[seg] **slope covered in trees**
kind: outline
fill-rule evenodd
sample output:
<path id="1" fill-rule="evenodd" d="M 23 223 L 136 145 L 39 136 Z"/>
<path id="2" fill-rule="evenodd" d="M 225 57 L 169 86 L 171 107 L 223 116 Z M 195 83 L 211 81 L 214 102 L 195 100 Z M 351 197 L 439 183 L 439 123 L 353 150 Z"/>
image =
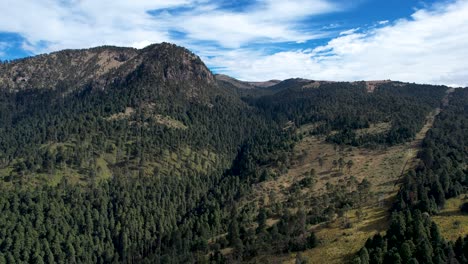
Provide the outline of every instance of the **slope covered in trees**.
<path id="1" fill-rule="evenodd" d="M 291 86 L 291 81 L 287 81 L 289 85 L 288 88 L 272 95 L 253 100 L 254 104 L 264 111 L 266 116 L 279 122 L 293 121 L 297 126 L 309 123 L 317 123 L 316 128 L 311 133 L 321 135 L 326 135 L 329 141 L 338 144 L 358 145 L 371 144 L 387 144 L 391 145 L 404 142 L 412 138 L 422 127 L 428 113 L 438 106 L 447 88 L 438 86 L 406 84 L 394 82 L 385 83 L 372 93 L 368 92 L 364 82 L 352 83 L 322 83 L 317 87 L 311 87 L 299 82 L 299 87 L 296 80 Z M 383 123 L 390 124 L 390 130 L 382 133 L 370 135 L 368 134 L 360 135 L 356 133 L 357 129 L 369 128 L 370 124 Z"/>
<path id="2" fill-rule="evenodd" d="M 173 263 L 245 261 L 262 254 L 280 254 L 314 247 L 317 243 L 315 235 L 307 229 L 308 217 L 305 210 L 284 210 L 277 213 L 278 221 L 267 224 L 268 212 L 259 208 L 242 207 L 239 200 L 251 191 L 252 185 L 270 178 L 265 168 L 281 164 L 287 169 L 288 156 L 299 138 L 294 128 L 306 124 L 314 124 L 308 133 L 325 137 L 329 142 L 337 145 L 386 146 L 410 140 L 423 125 L 427 114 L 438 106 L 447 88 L 442 86 L 417 85 L 392 82 L 383 84 L 370 94 L 363 83 L 336 83 L 290 80 L 270 86 L 243 91 L 224 82 L 218 82 L 197 56 L 185 49 L 168 44 L 159 44 L 140 50 L 103 47 L 89 50 L 65 51 L 2 64 L 0 71 L 0 176 L 0 263 L 107 263 L 122 262 Z M 385 122 L 390 128 L 378 134 L 366 134 L 358 131 Z M 449 195 L 461 192 L 457 183 L 440 183 L 440 187 Z M 435 147 L 425 160 L 433 166 L 439 154 Z M 439 186 L 425 183 L 424 187 L 434 186 L 436 193 Z M 327 220 L 316 216 L 314 223 Z M 428 195 L 427 206 L 434 207 Z"/>
<path id="3" fill-rule="evenodd" d="M 468 263 L 468 237 L 461 237 L 455 241 L 445 241 L 442 237 L 438 227 L 431 219 L 430 215 L 437 214 L 444 206 L 446 199 L 457 196 L 466 192 L 468 185 L 466 166 L 468 159 L 467 151 L 468 133 L 466 125 L 468 118 L 467 108 L 468 104 L 468 91 L 459 89 L 451 95 L 450 102 L 436 118 L 434 126 L 429 132 L 424 140 L 422 149 L 419 154 L 421 162 L 416 170 L 408 173 L 405 177 L 397 198 L 393 211 L 391 225 L 384 236 L 377 235 L 367 241 L 365 247 L 360 251 L 359 256 L 355 259 L 355 263 Z"/>

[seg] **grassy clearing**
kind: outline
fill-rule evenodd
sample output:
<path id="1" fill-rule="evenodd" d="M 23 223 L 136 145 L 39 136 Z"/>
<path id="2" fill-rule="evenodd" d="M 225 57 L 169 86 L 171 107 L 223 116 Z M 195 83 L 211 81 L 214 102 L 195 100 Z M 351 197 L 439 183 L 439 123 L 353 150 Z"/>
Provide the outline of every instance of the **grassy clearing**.
<path id="1" fill-rule="evenodd" d="M 169 116 L 165 116 L 160 114 L 156 114 L 154 113 L 154 109 L 155 105 L 150 104 L 145 106 L 145 111 L 147 111 L 152 114 L 148 115 L 155 120 L 154 121 L 159 124 L 163 125 L 169 128 L 180 129 L 186 130 L 188 127 L 180 121 L 177 120 Z M 135 109 L 130 107 L 126 107 L 126 109 L 122 112 L 114 114 L 106 118 L 105 119 L 105 120 L 110 121 L 127 119 L 129 120 L 134 119 L 135 115 Z M 130 121 L 130 123 L 135 123 L 135 121 Z"/>
<path id="2" fill-rule="evenodd" d="M 314 169 L 316 173 L 316 181 L 312 188 L 302 191 L 310 196 L 322 195 L 337 188 L 328 188 L 332 186 L 345 187 L 348 191 L 353 191 L 357 183 L 367 179 L 371 184 L 371 197 L 364 207 L 350 210 L 346 216 L 352 224 L 352 228 L 344 228 L 342 223 L 343 218 L 338 217 L 333 221 L 308 227 L 314 231 L 321 242 L 318 247 L 301 253 L 308 263 L 346 263 L 364 244 L 367 239 L 376 233 L 384 232 L 387 228 L 389 223 L 389 216 L 388 211 L 399 188 L 398 182 L 403 172 L 415 166 L 418 162 L 416 156 L 421 143 L 427 132 L 432 126 L 435 116 L 441 111 L 437 109 L 428 116 L 426 124 L 411 142 L 391 147 L 379 149 L 369 149 L 353 147 L 346 147 L 341 149 L 334 145 L 326 143 L 323 138 L 308 135 L 307 131 L 315 125 L 308 125 L 304 128 L 299 128 L 298 133 L 302 134 L 303 138 L 295 147 L 288 171 L 279 175 L 276 179 L 258 184 L 246 200 L 269 206 L 268 200 L 269 194 L 274 193 L 277 201 L 286 201 L 289 197 L 288 188 L 305 177 L 306 173 Z M 268 263 L 294 263 L 296 254 L 290 254 L 281 256 L 263 256 L 255 259 L 255 262 Z M 346 162 L 352 160 L 352 166 L 348 167 L 337 168 L 336 162 L 340 158 Z M 372 126 L 372 133 L 386 129 L 384 124 Z M 466 224 L 461 227 L 468 231 L 468 218 L 463 218 Z M 356 211 L 361 212 L 358 218 Z"/>
<path id="3" fill-rule="evenodd" d="M 311 131 L 312 131 L 318 127 L 325 124 L 324 120 L 319 122 L 306 124 L 298 128 L 297 131 L 298 134 L 305 134 Z"/>
<path id="4" fill-rule="evenodd" d="M 442 235 L 445 239 L 449 240 L 454 241 L 460 236 L 464 236 L 468 235 L 468 214 L 460 212 L 460 207 L 463 203 L 468 202 L 468 195 L 461 195 L 461 196 L 447 200 L 445 207 L 437 216 L 433 216 L 432 219 L 436 222 L 440 229 Z"/>
<path id="5" fill-rule="evenodd" d="M 288 189 L 296 182 L 300 181 L 312 169 L 316 171 L 316 181 L 312 188 L 303 191 L 313 195 L 321 195 L 327 192 L 330 186 L 346 186 L 351 191 L 355 189 L 355 185 L 365 179 L 371 182 L 371 191 L 380 197 L 387 198 L 393 194 L 399 189 L 396 183 L 400 176 L 405 164 L 406 160 L 416 153 L 407 151 L 410 145 L 408 144 L 380 150 L 372 150 L 353 147 L 347 147 L 343 150 L 337 149 L 335 145 L 324 142 L 324 140 L 313 136 L 307 136 L 296 145 L 290 167 L 286 173 L 280 175 L 274 180 L 261 183 L 255 186 L 253 191 L 246 200 L 251 201 L 258 200 L 267 201 L 266 194 L 275 193 L 277 202 L 287 200 L 289 194 Z M 333 163 L 341 158 L 346 162 L 351 160 L 353 164 L 350 168 L 346 167 L 340 169 Z"/>
<path id="6" fill-rule="evenodd" d="M 127 119 L 131 117 L 134 113 L 135 111 L 134 109 L 130 107 L 126 107 L 125 111 L 120 113 L 117 113 L 112 115 L 105 119 L 109 121 L 114 120 L 118 120 Z"/>
<path id="7" fill-rule="evenodd" d="M 358 135 L 371 134 L 371 135 L 375 134 L 379 134 L 384 133 L 389 131 L 391 127 L 391 123 L 389 122 L 380 122 L 382 123 L 372 124 L 368 127 L 370 128 L 358 129 L 356 130 L 356 134 Z"/>
<path id="8" fill-rule="evenodd" d="M 108 162 L 102 157 L 100 157 L 96 159 L 96 161 L 97 173 L 98 177 L 104 180 L 110 179 L 112 176 L 112 172 L 108 166 Z"/>
<path id="9" fill-rule="evenodd" d="M 343 151 L 336 150 L 334 146 L 314 137 L 306 137 L 296 146 L 295 153 L 306 151 L 306 158 L 300 163 L 293 165 L 286 174 L 280 177 L 277 181 L 267 182 L 268 190 L 276 189 L 280 191 L 280 196 L 284 200 L 288 198 L 281 190 L 285 190 L 295 182 L 301 179 L 306 172 L 313 168 L 317 171 L 318 181 L 309 192 L 313 195 L 320 195 L 327 192 L 327 185 L 344 186 L 349 186 L 351 192 L 355 188 L 349 183 L 352 176 L 359 182 L 367 178 L 371 183 L 371 191 L 375 198 L 371 198 L 372 203 L 360 210 L 364 216 L 358 219 L 356 215 L 357 209 L 350 210 L 347 215 L 352 224 L 351 228 L 342 228 L 342 219 L 338 217 L 335 221 L 311 227 L 315 232 L 321 243 L 317 248 L 303 252 L 303 256 L 310 263 L 343 263 L 359 250 L 368 238 L 378 232 L 382 232 L 388 228 L 388 209 L 398 189 L 397 183 L 407 159 L 412 158 L 416 151 L 410 151 L 410 145 L 406 144 L 382 150 L 372 150 L 357 148 L 348 148 Z M 343 169 L 343 175 L 337 176 L 338 171 L 333 165 L 333 160 L 337 160 L 342 157 L 345 161 L 352 160 L 354 165 L 349 169 Z M 284 263 L 294 263 L 295 254 L 281 257 Z M 323 165 L 319 166 L 317 157 L 323 157 Z"/>
<path id="10" fill-rule="evenodd" d="M 321 242 L 319 246 L 315 248 L 302 253 L 303 257 L 310 263 L 325 263 L 329 264 L 338 263 L 343 263 L 352 258 L 353 255 L 358 252 L 367 239 L 371 236 L 377 233 L 381 233 L 388 228 L 387 207 L 369 206 L 362 209 L 364 216 L 358 219 L 356 215 L 356 210 L 352 210 L 347 214 L 353 224 L 351 228 L 343 229 L 338 220 L 334 222 L 313 228 Z M 292 254 L 290 259 L 285 263 L 294 263 L 295 254 Z"/>
<path id="11" fill-rule="evenodd" d="M 167 127 L 177 129 L 181 129 L 186 130 L 188 127 L 180 121 L 177 120 L 169 116 L 165 116 L 161 115 L 157 114 L 159 115 L 155 115 L 154 118 L 156 122 Z"/>

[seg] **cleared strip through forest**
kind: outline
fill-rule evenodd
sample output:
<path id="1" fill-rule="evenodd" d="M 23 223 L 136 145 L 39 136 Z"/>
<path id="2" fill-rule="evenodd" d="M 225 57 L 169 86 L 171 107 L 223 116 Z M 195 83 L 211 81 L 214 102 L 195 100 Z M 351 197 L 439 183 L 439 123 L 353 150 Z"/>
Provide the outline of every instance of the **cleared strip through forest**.
<path id="1" fill-rule="evenodd" d="M 456 89 L 451 88 L 447 90 L 446 94 L 442 100 L 441 106 L 433 110 L 426 118 L 426 122 L 422 129 L 417 133 L 414 140 L 408 145 L 408 149 L 406 151 L 406 161 L 404 166 L 401 172 L 400 179 L 408 169 L 416 167 L 417 158 L 417 154 L 425 137 L 429 130 L 433 127 L 435 119 L 438 115 L 442 112 L 443 108 L 449 104 L 449 95 Z M 398 181 L 394 184 L 397 185 Z"/>
<path id="2" fill-rule="evenodd" d="M 378 232 L 382 232 L 386 230 L 388 226 L 389 215 L 388 210 L 392 203 L 399 189 L 399 184 L 404 173 L 418 165 L 417 154 L 428 131 L 433 127 L 436 116 L 443 111 L 443 107 L 448 105 L 449 101 L 449 95 L 455 90 L 450 88 L 441 103 L 441 107 L 436 108 L 427 116 L 425 124 L 412 141 L 401 145 L 388 148 L 384 159 L 390 159 L 400 153 L 404 153 L 399 160 L 404 161 L 404 165 L 396 173 L 400 170 L 398 178 L 389 178 L 385 180 L 394 183 L 386 188 L 389 188 L 385 196 L 386 203 L 376 202 L 368 205 L 362 208 L 350 210 L 348 213 L 349 221 L 354 223 L 352 228 L 343 229 L 339 219 L 327 224 L 314 227 L 314 230 L 322 241 L 318 247 L 302 253 L 303 257 L 308 260 L 308 263 L 342 263 L 347 261 L 349 257 L 354 255 L 363 245 L 367 238 Z M 291 254 L 288 258 L 283 259 L 284 263 L 294 263 L 297 254 Z M 378 159 L 379 154 L 375 155 L 368 154 L 369 159 Z M 357 212 L 365 216 L 358 219 Z M 382 191 L 382 189 L 375 187 L 374 191 Z M 388 185 L 382 182 L 377 185 Z M 376 173 L 378 169 L 374 168 Z"/>

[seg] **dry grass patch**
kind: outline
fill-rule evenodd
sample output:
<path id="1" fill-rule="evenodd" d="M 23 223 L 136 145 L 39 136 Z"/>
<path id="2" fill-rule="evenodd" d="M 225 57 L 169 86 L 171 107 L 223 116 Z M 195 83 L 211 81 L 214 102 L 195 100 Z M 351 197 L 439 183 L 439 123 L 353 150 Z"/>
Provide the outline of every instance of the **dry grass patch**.
<path id="1" fill-rule="evenodd" d="M 306 174 L 313 170 L 316 172 L 316 181 L 312 188 L 303 191 L 313 195 L 322 195 L 327 192 L 327 185 L 344 186 L 349 187 L 349 191 L 355 190 L 356 184 L 365 179 L 371 182 L 371 191 L 384 197 L 387 198 L 396 192 L 398 188 L 396 183 L 400 176 L 405 164 L 406 160 L 415 156 L 416 151 L 409 151 L 410 145 L 402 145 L 381 150 L 374 150 L 352 147 L 348 147 L 340 151 L 336 146 L 314 136 L 307 136 L 300 142 L 296 146 L 294 150 L 294 157 L 291 162 L 291 165 L 287 173 L 281 174 L 276 179 L 261 183 L 255 186 L 252 193 L 247 198 L 248 201 L 260 200 L 267 201 L 266 196 L 270 193 L 275 193 L 276 201 L 283 201 L 287 199 L 289 194 L 287 191 L 293 184 L 304 178 Z M 333 164 L 341 158 L 346 163 L 350 161 L 354 164 L 350 167 L 345 166 L 341 169 Z"/>
<path id="2" fill-rule="evenodd" d="M 358 129 L 355 131 L 358 136 L 367 134 L 372 135 L 384 133 L 389 131 L 391 127 L 391 123 L 389 122 L 379 122 L 381 123 L 371 124 L 370 124 L 369 128 Z"/>
<path id="3" fill-rule="evenodd" d="M 158 114 L 154 114 L 155 104 L 149 104 L 144 106 L 144 110 L 149 112 L 148 114 L 150 118 L 151 118 L 157 123 L 165 126 L 169 128 L 180 129 L 184 130 L 188 128 L 185 124 L 169 116 Z M 114 114 L 106 118 L 107 121 L 121 120 L 126 119 L 130 119 L 134 118 L 135 114 L 135 109 L 131 107 L 127 107 L 123 112 Z M 141 122 L 131 121 L 130 120 L 129 124 L 141 124 Z M 143 125 L 147 125 L 146 121 Z"/>
<path id="4" fill-rule="evenodd" d="M 454 241 L 460 236 L 464 236 L 468 235 L 468 214 L 460 212 L 460 207 L 463 203 L 468 202 L 468 195 L 462 195 L 455 198 L 447 199 L 445 207 L 438 215 L 432 217 L 432 220 L 436 222 L 439 227 L 441 233 L 444 238 L 448 240 Z"/>
<path id="5" fill-rule="evenodd" d="M 183 123 L 168 116 L 159 115 L 159 114 L 154 116 L 155 121 L 159 124 L 163 125 L 170 128 L 181 129 L 187 129 L 187 126 L 183 124 Z"/>
<path id="6" fill-rule="evenodd" d="M 395 146 L 378 149 L 369 149 L 349 146 L 341 147 L 325 142 L 324 138 L 309 135 L 308 132 L 318 124 L 309 124 L 298 128 L 297 133 L 303 136 L 302 140 L 295 145 L 287 172 L 282 173 L 273 166 L 266 168 L 279 174 L 275 179 L 257 184 L 241 204 L 257 203 L 259 205 L 268 207 L 272 204 L 285 202 L 292 197 L 289 188 L 310 174 L 311 170 L 315 171 L 314 184 L 301 190 L 302 199 L 309 199 L 314 196 L 320 196 L 334 191 L 341 190 L 352 192 L 357 189 L 357 184 L 365 179 L 371 183 L 369 198 L 361 208 L 348 211 L 345 217 L 339 217 L 332 221 L 311 227 L 320 241 L 320 246 L 300 254 L 311 263 L 346 263 L 364 244 L 366 240 L 374 234 L 383 232 L 387 229 L 389 222 L 389 209 L 399 188 L 398 182 L 404 172 L 418 164 L 417 153 L 426 134 L 433 124 L 434 118 L 441 110 L 437 109 L 427 116 L 426 123 L 413 141 Z M 253 260 L 257 263 L 294 263 L 296 254 L 289 254 L 278 256 L 259 256 Z M 367 133 L 378 133 L 388 128 L 388 124 L 381 123 L 373 126 Z M 343 165 L 352 160 L 352 166 L 337 166 L 337 161 L 341 159 Z M 344 228 L 344 218 L 351 223 L 351 228 Z M 467 226 L 464 230 L 468 230 L 468 218 L 464 218 Z M 273 219 L 269 219 L 269 225 L 273 224 Z M 289 208 L 293 211 L 297 208 Z"/>
<path id="7" fill-rule="evenodd" d="M 345 263 L 353 257 L 361 248 L 369 237 L 377 233 L 381 233 L 387 229 L 389 225 L 387 207 L 379 207 L 374 205 L 366 207 L 362 209 L 363 215 L 359 220 L 356 215 L 356 210 L 352 210 L 348 212 L 348 217 L 352 224 L 352 228 L 343 229 L 341 226 L 341 219 L 338 219 L 331 223 L 317 226 L 313 228 L 320 242 L 318 247 L 302 252 L 303 257 L 310 263 L 330 264 L 337 263 Z M 294 258 L 291 258 L 287 263 L 294 263 Z M 290 256 L 295 258 L 295 255 Z"/>
<path id="8" fill-rule="evenodd" d="M 129 118 L 133 115 L 135 111 L 134 109 L 130 107 L 125 107 L 127 108 L 123 111 L 125 112 L 117 113 L 112 115 L 105 119 L 109 121 L 116 120 L 128 119 Z"/>

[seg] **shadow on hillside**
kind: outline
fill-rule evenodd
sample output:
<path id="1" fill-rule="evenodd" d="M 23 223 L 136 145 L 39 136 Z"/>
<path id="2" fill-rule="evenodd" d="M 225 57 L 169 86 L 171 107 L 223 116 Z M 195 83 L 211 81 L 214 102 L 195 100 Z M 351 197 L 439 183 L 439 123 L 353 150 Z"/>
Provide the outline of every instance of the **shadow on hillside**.
<path id="1" fill-rule="evenodd" d="M 459 211 L 449 211 L 445 212 L 442 212 L 437 214 L 437 216 L 468 216 L 468 214 L 465 214 Z"/>
<path id="2" fill-rule="evenodd" d="M 364 226 L 359 228 L 358 230 L 366 233 L 370 233 L 376 231 L 380 232 L 381 231 L 385 230 L 387 228 L 388 220 L 389 220 L 387 212 L 384 209 L 377 214 L 371 217 L 374 218 Z"/>

